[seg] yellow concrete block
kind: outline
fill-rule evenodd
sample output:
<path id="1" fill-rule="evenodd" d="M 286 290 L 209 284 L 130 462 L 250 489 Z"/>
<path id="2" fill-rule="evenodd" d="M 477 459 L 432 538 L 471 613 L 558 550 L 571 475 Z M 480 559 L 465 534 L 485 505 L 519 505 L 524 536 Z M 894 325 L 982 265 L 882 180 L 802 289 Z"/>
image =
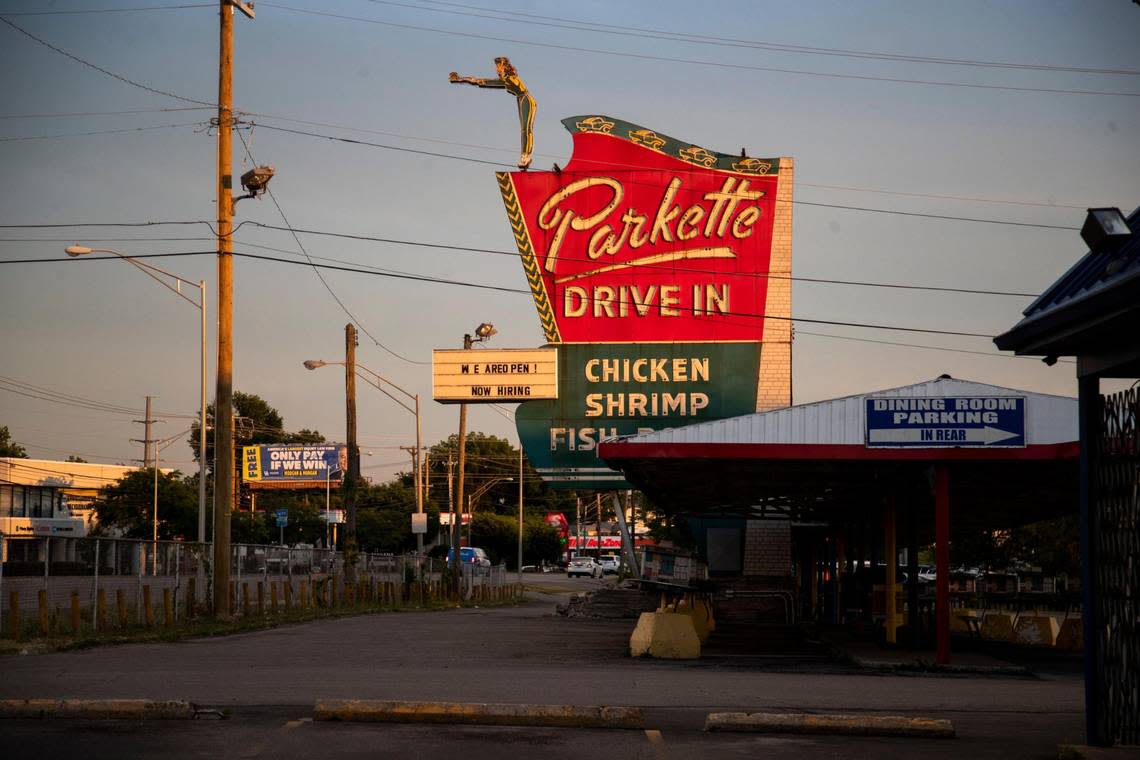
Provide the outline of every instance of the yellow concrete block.
<path id="1" fill-rule="evenodd" d="M 971 609 L 962 609 L 951 610 L 950 623 L 950 629 L 952 633 L 967 635 L 971 632 L 965 618 L 971 617 L 978 618 L 978 611 Z"/>
<path id="2" fill-rule="evenodd" d="M 702 600 L 691 601 L 683 600 L 677 604 L 676 612 L 688 615 L 692 618 L 695 632 L 701 644 L 706 643 L 710 632 L 714 629 L 715 625 L 712 619 L 711 608 L 709 604 Z"/>
<path id="3" fill-rule="evenodd" d="M 1013 614 L 1004 612 L 986 612 L 981 624 L 981 634 L 983 638 L 1004 641 L 1014 641 L 1016 638 L 1013 626 Z"/>
<path id="4" fill-rule="evenodd" d="M 1073 618 L 1071 617 L 1064 620 L 1060 625 L 1059 631 L 1055 641 L 1055 646 L 1059 649 L 1067 651 L 1083 651 L 1083 622 L 1081 618 Z"/>
<path id="5" fill-rule="evenodd" d="M 664 659 L 695 659 L 700 657 L 700 642 L 691 616 L 683 613 L 669 612 L 647 612 L 641 614 L 630 640 L 630 652 L 633 657 L 646 656 Z"/>
<path id="6" fill-rule="evenodd" d="M 1019 643 L 1052 647 L 1056 643 L 1060 628 L 1055 618 L 1047 615 L 1039 615 L 1037 616 L 1023 616 L 1018 621 L 1015 632 L 1016 639 Z"/>

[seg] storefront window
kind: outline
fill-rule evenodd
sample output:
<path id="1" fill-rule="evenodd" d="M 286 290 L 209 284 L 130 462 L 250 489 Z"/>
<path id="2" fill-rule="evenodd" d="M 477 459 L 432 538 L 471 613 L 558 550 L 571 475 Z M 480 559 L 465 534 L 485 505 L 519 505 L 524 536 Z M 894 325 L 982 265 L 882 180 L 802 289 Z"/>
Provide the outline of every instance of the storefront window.
<path id="1" fill-rule="evenodd" d="M 20 486 L 12 486 L 12 517 L 26 517 L 24 499 L 24 488 Z"/>
<path id="2" fill-rule="evenodd" d="M 12 517 L 12 486 L 0 486 L 0 517 Z"/>

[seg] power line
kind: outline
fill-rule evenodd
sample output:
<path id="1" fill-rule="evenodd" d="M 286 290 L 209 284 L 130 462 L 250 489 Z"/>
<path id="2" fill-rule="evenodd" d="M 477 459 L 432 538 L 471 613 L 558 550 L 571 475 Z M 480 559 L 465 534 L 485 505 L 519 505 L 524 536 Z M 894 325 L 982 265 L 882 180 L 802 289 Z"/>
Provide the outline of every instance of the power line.
<path id="1" fill-rule="evenodd" d="M 932 214 L 846 205 L 793 200 L 791 204 L 856 211 L 956 221 L 1072 231 L 1079 231 L 1080 227 L 1074 227 L 1014 221 Z M 475 163 L 497 167 L 514 168 L 513 164 L 457 155 L 421 150 L 323 134 L 309 131 L 278 127 L 261 123 L 256 125 L 263 129 L 375 148 Z M 563 170 L 563 174 L 574 174 Z"/>
<path id="2" fill-rule="evenodd" d="M 211 106 L 193 106 L 191 107 L 178 107 L 106 111 L 82 112 L 68 112 L 0 115 L 0 120 L 23 119 L 85 117 L 109 116 L 118 115 L 132 115 L 158 113 L 185 112 L 199 110 L 212 110 Z"/>
<path id="3" fill-rule="evenodd" d="M 1028 87 L 928 80 L 824 72 L 711 61 L 636 53 L 532 41 L 528 40 L 399 23 L 370 18 L 293 7 L 263 0 L 262 5 L 296 13 L 380 25 L 392 28 L 433 33 L 464 38 L 488 40 L 532 47 L 628 58 L 659 62 L 674 63 L 749 71 L 757 71 L 823 78 L 870 81 L 944 87 L 955 87 L 986 90 L 1081 95 L 1094 95 L 1120 97 L 1140 97 L 1140 93 Z"/>
<path id="4" fill-rule="evenodd" d="M 168 5 L 164 6 L 144 6 L 117 8 L 67 10 L 32 11 L 4 11 L 3 16 L 35 16 L 107 14 L 189 9 L 204 8 L 218 8 L 216 3 L 200 3 L 196 4 Z"/>
<path id="5" fill-rule="evenodd" d="M 43 140 L 88 136 L 147 131 L 172 128 L 200 126 L 201 122 L 187 123 L 133 127 L 61 134 L 6 137 L 0 137 L 0 142 L 30 141 Z"/>
<path id="6" fill-rule="evenodd" d="M 706 35 L 700 35 L 634 26 L 623 26 L 549 16 L 447 2 L 432 2 L 437 5 L 481 11 L 498 15 L 432 8 L 391 0 L 367 0 L 374 4 L 411 8 L 417 10 L 525 24 L 630 37 L 684 42 L 724 47 L 747 48 L 769 51 L 889 61 L 974 67 L 1059 72 L 1123 75 L 1140 75 L 1137 70 L 1065 66 L 922 56 L 874 51 L 864 51 L 836 48 L 803 46 L 788 43 L 770 42 Z"/>
<path id="7" fill-rule="evenodd" d="M 265 187 L 267 192 L 283 221 L 301 252 L 312 266 L 315 274 L 342 310 L 360 330 L 366 334 L 376 345 L 395 357 L 408 363 L 421 365 L 429 363 L 411 359 L 393 350 L 379 341 L 360 321 L 347 307 L 331 286 L 310 257 L 298 234 L 294 230 L 271 188 Z M 246 153 L 255 166 L 257 163 L 241 130 L 236 130 Z"/>
<path id="8" fill-rule="evenodd" d="M 176 220 L 170 221 L 120 222 L 93 222 L 59 223 L 21 224 L 0 224 L 0 229 L 49 229 L 87 227 L 141 227 L 179 225 L 194 225 L 201 224 L 210 226 L 212 222 L 205 220 Z"/>
<path id="9" fill-rule="evenodd" d="M 892 346 L 978 355 L 994 358 L 1006 358 L 1030 360 L 1039 360 L 1039 357 L 1017 355 L 1005 353 L 1000 353 L 936 346 L 881 340 L 851 336 L 844 336 L 800 330 L 795 331 L 796 336 L 805 335 L 832 339 Z M 1063 363 L 1076 364 L 1074 360 L 1059 360 Z"/>
<path id="10" fill-rule="evenodd" d="M 986 203 L 1051 208 L 1085 209 L 1091 204 L 1078 204 L 969 196 L 951 194 L 914 192 L 822 183 L 812 183 L 797 179 L 797 187 L 803 187 L 854 192 L 859 192 L 974 203 Z M 335 123 L 307 120 L 259 112 L 241 111 L 241 115 L 286 122 L 371 134 L 377 134 L 415 141 L 492 151 L 517 155 L 517 149 L 407 134 L 385 130 L 380 130 Z M 534 156 L 562 160 L 562 154 L 536 152 Z M 262 127 L 269 127 L 261 122 Z"/>
<path id="11" fill-rule="evenodd" d="M 87 67 L 134 87 L 153 93 L 181 101 L 203 106 L 216 106 L 216 104 L 192 98 L 185 97 L 174 93 L 149 86 L 115 73 L 68 52 L 36 36 L 0 15 L 0 23 L 4 24 L 41 45 L 50 49 L 57 53 L 77 62 Z"/>

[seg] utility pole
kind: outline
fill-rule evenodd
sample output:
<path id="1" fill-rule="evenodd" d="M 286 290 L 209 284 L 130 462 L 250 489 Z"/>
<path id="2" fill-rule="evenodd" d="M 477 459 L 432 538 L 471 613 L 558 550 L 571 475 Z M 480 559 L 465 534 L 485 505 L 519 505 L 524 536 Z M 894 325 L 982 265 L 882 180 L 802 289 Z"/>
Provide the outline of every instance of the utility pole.
<path id="1" fill-rule="evenodd" d="M 597 547 L 597 556 L 599 563 L 602 552 L 602 536 L 601 532 L 602 518 L 602 510 L 600 493 L 596 493 L 596 525 Z"/>
<path id="2" fill-rule="evenodd" d="M 356 492 L 360 474 L 360 455 L 357 443 L 355 368 L 355 350 L 357 343 L 357 334 L 355 326 L 349 322 L 345 328 L 346 352 L 345 370 L 346 396 L 346 440 L 348 451 L 348 471 L 345 475 L 344 486 L 344 496 L 346 515 L 346 526 L 344 546 L 346 582 L 355 583 L 355 568 L 357 551 L 356 534 Z"/>
<path id="3" fill-rule="evenodd" d="M 216 618 L 227 619 L 231 616 L 229 587 L 231 556 L 231 517 L 235 460 L 234 453 L 233 402 L 233 334 L 232 187 L 232 131 L 234 122 L 232 106 L 233 16 L 235 7 L 252 19 L 254 14 L 251 8 L 239 0 L 220 0 L 217 171 L 216 193 L 217 215 L 218 289 L 218 353 L 215 404 L 215 499 L 213 561 L 213 611 Z"/>
<path id="4" fill-rule="evenodd" d="M 465 464 L 467 404 L 461 403 L 459 413 L 458 454 L 458 482 L 456 492 L 455 506 L 461 511 L 463 507 Z M 457 600 L 460 596 L 461 574 L 460 540 L 461 514 L 454 519 L 452 532 L 454 552 L 452 571 L 454 588 Z M 470 350 L 474 344 L 471 334 L 464 334 L 463 345 L 464 350 Z"/>
<path id="5" fill-rule="evenodd" d="M 524 458 L 521 439 L 520 441 L 519 458 L 518 493 L 518 530 L 519 534 L 517 563 L 518 583 L 522 584 L 523 543 L 524 523 L 523 507 L 524 509 L 524 483 L 523 479 L 524 471 Z"/>

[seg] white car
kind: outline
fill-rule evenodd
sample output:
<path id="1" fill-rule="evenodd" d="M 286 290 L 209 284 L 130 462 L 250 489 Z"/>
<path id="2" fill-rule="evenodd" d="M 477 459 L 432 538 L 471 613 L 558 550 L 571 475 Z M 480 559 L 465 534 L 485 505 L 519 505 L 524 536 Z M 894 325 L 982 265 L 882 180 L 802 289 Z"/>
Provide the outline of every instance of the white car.
<path id="1" fill-rule="evenodd" d="M 604 555 L 599 558 L 599 563 L 602 569 L 604 575 L 615 575 L 619 572 L 620 566 L 620 560 L 618 556 L 614 555 Z"/>
<path id="2" fill-rule="evenodd" d="M 567 569 L 567 577 L 586 576 L 593 578 L 600 578 L 603 574 L 602 566 L 597 563 L 593 557 L 583 556 L 576 556 L 571 559 Z"/>

